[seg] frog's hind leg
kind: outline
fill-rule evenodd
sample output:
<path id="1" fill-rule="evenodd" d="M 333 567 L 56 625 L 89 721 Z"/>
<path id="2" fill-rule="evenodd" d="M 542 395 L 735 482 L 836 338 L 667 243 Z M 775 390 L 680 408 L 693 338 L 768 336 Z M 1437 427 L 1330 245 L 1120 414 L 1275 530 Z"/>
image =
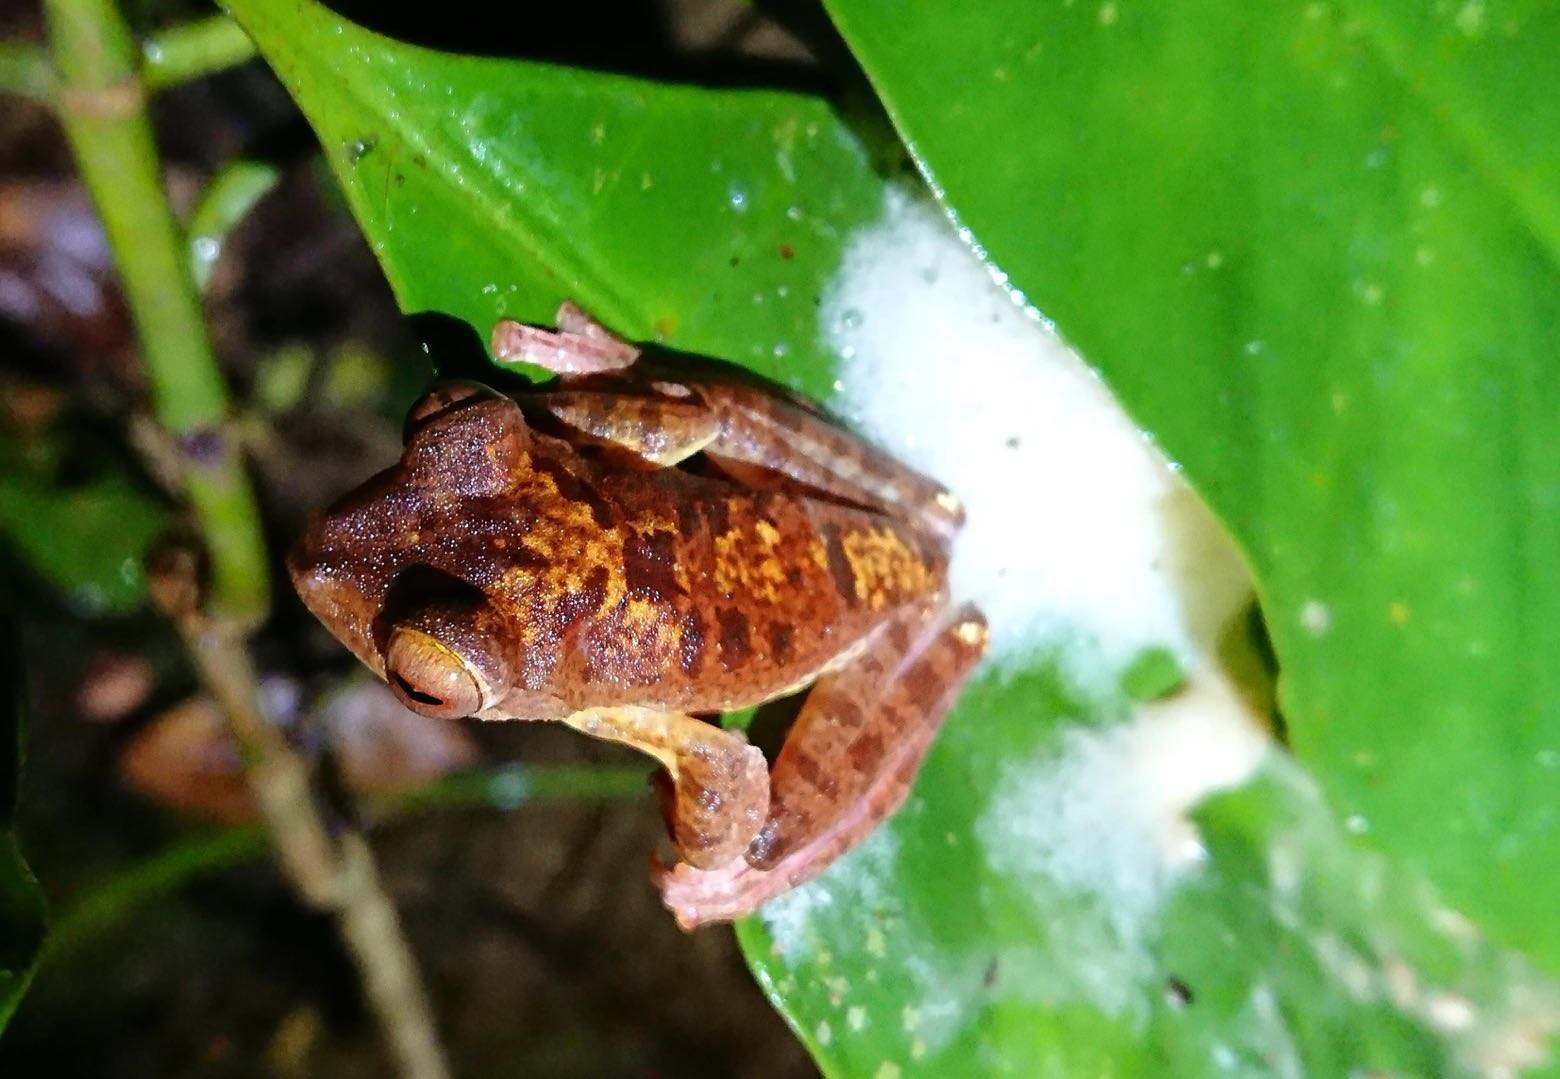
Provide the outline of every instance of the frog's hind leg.
<path id="1" fill-rule="evenodd" d="M 566 389 L 539 395 L 537 401 L 561 422 L 594 441 L 612 444 L 653 467 L 670 466 L 702 450 L 712 464 L 746 486 L 799 490 L 919 522 L 947 540 L 963 524 L 964 510 L 956 497 L 944 487 L 830 421 L 811 404 L 780 389 L 764 389 L 734 376 L 694 377 L 652 361 L 640 362 L 641 350 L 612 333 L 571 302 L 558 308 L 556 332 L 505 319 L 494 328 L 491 344 L 495 357 L 532 363 L 560 375 Z"/>
<path id="2" fill-rule="evenodd" d="M 719 434 L 719 418 L 698 404 L 655 394 L 607 391 L 566 389 L 529 395 L 525 400 L 526 407 L 542 409 L 583 439 L 618 450 L 630 461 L 654 468 L 671 467 L 706 448 Z"/>
<path id="3" fill-rule="evenodd" d="M 812 409 L 731 379 L 694 385 L 696 392 L 721 419 L 721 434 L 704 449 L 708 460 L 747 486 L 797 488 L 875 510 L 899 519 L 918 522 L 948 540 L 964 522 L 964 510 L 958 499 L 945 487 L 835 424 Z"/>
<path id="4" fill-rule="evenodd" d="M 768 769 L 763 754 L 740 735 L 686 715 L 630 706 L 586 709 L 566 717 L 563 722 L 588 735 L 629 745 L 657 759 L 671 778 L 671 837 L 686 864 L 708 869 L 739 861 L 762 824 L 769 801 Z"/>
<path id="5" fill-rule="evenodd" d="M 816 874 L 866 837 L 904 802 L 920 764 L 958 692 L 984 652 L 987 636 L 985 621 L 975 608 L 968 606 L 940 617 L 924 606 L 889 624 L 855 661 L 815 684 L 771 772 L 771 804 L 766 822 L 742 861 L 710 871 L 682 865 L 661 872 L 659 881 L 664 901 L 684 928 L 740 917 Z"/>

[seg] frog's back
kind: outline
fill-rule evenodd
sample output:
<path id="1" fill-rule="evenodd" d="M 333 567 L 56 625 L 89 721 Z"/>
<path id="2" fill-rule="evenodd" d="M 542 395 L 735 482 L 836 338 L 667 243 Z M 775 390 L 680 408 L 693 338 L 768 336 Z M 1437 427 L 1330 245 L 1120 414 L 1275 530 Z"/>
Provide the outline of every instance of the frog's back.
<path id="1" fill-rule="evenodd" d="M 568 550 L 549 564 L 548 611 L 535 611 L 555 643 L 546 688 L 578 707 L 622 703 L 691 711 L 718 711 L 765 701 L 809 681 L 902 605 L 941 590 L 947 555 L 938 541 L 886 516 L 789 492 L 757 490 L 677 470 L 625 471 L 562 459 L 538 462 L 558 486 L 559 540 Z"/>

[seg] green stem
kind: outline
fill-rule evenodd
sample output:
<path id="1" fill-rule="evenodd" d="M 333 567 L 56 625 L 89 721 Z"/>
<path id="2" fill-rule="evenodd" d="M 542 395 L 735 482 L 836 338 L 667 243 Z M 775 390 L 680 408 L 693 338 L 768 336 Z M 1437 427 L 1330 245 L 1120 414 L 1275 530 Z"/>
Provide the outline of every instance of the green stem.
<path id="1" fill-rule="evenodd" d="M 266 830 L 257 825 L 203 833 L 178 841 L 162 851 L 92 887 L 57 919 L 47 940 L 44 962 L 52 966 L 81 954 L 81 949 L 152 902 L 175 892 L 195 880 L 262 857 L 268 850 Z M 405 793 L 380 796 L 368 808 L 374 818 L 388 822 L 423 811 L 486 806 L 507 811 L 529 802 L 554 799 L 607 799 L 636 796 L 645 791 L 647 771 L 642 767 L 542 766 L 511 765 L 447 776 Z"/>
<path id="2" fill-rule="evenodd" d="M 638 766 L 559 765 L 543 767 L 520 765 L 461 772 L 400 794 L 383 796 L 369 806 L 371 814 L 392 817 L 433 809 L 456 808 L 481 805 L 508 811 L 530 801 L 549 799 L 613 799 L 641 795 L 647 790 L 648 769 Z"/>
<path id="3" fill-rule="evenodd" d="M 83 179 L 101 215 L 136 325 L 159 421 L 177 437 L 187 463 L 187 495 L 199 521 L 211 562 L 211 610 L 240 625 L 258 623 L 268 607 L 268 568 L 255 500 L 235 442 L 225 429 L 229 409 L 226 389 L 211 347 L 180 234 L 166 198 L 136 66 L 139 55 L 126 25 L 111 0 L 44 0 L 52 47 L 61 80 L 58 106 Z"/>
<path id="4" fill-rule="evenodd" d="M 55 78 L 46 50 L 34 44 L 19 42 L 0 42 L 0 93 L 11 94 L 43 103 L 50 103 L 53 97 Z"/>
<path id="5" fill-rule="evenodd" d="M 275 167 L 262 162 L 240 160 L 228 164 L 209 182 L 190 215 L 188 232 L 191 273 L 198 288 L 204 291 L 228 234 L 278 182 L 279 174 Z"/>
<path id="6" fill-rule="evenodd" d="M 154 91 L 221 71 L 247 61 L 256 54 L 255 46 L 238 24 L 226 16 L 216 15 L 171 28 L 147 39 L 142 48 L 142 76 L 148 89 Z"/>
<path id="7" fill-rule="evenodd" d="M 259 826 L 226 829 L 185 839 L 94 887 L 56 918 L 46 943 L 44 961 L 52 966 L 77 954 L 80 949 L 159 897 L 175 892 L 191 881 L 264 856 L 269 850 L 267 831 Z"/>

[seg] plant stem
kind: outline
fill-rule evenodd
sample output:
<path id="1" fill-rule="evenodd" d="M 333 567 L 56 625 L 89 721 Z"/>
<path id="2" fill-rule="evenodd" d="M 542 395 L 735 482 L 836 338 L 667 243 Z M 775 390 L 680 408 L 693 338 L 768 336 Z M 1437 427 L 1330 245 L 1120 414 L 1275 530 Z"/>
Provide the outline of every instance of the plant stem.
<path id="1" fill-rule="evenodd" d="M 261 857 L 268 851 L 266 831 L 260 826 L 239 826 L 191 835 L 96 884 L 55 919 L 46 943 L 45 963 L 55 965 L 81 953 L 81 949 L 152 901 L 179 890 L 191 881 Z M 505 811 L 539 800 L 601 800 L 642 795 L 647 787 L 647 769 L 639 766 L 536 766 L 509 764 L 445 776 L 412 789 L 370 798 L 366 809 L 374 825 L 430 811 L 485 806 Z"/>
<path id="2" fill-rule="evenodd" d="M 304 899 L 334 913 L 401 1074 L 413 1079 L 444 1079 L 448 1072 L 417 969 L 366 842 L 357 833 L 331 834 L 312 793 L 308 765 L 260 711 L 256 681 L 242 634 L 268 611 L 267 561 L 255 499 L 228 424 L 228 395 L 208 339 L 184 244 L 165 196 L 131 33 L 111 0 L 44 0 L 51 41 L 60 80 L 57 103 L 82 176 L 104 222 L 147 365 L 157 419 L 175 438 L 184 459 L 185 490 L 200 526 L 211 566 L 208 608 L 175 597 L 197 595 L 192 571 L 185 589 L 174 579 L 163 597 L 204 680 L 221 705 L 244 755 L 245 772 L 285 872 Z"/>
<path id="3" fill-rule="evenodd" d="M 282 732 L 260 711 L 255 673 L 244 645 L 217 623 L 206 623 L 196 615 L 179 619 L 180 628 L 205 682 L 223 709 L 246 762 L 245 774 L 285 871 L 298 893 L 317 907 L 332 912 L 357 967 L 368 1001 L 392 1050 L 400 1073 L 410 1079 L 444 1079 L 449 1075 L 429 1003 L 411 951 L 365 838 L 349 828 L 332 835 L 312 794 L 308 763 L 288 745 Z"/>
<path id="4" fill-rule="evenodd" d="M 268 851 L 266 832 L 260 827 L 234 827 L 184 840 L 95 886 L 53 920 L 45 947 L 44 964 L 55 965 L 80 952 L 81 948 L 155 898 L 176 891 L 188 881 L 260 857 Z"/>
<path id="5" fill-rule="evenodd" d="M 149 374 L 158 420 L 176 437 L 186 460 L 186 493 L 200 525 L 211 561 L 211 607 L 214 614 L 248 626 L 257 623 L 268 609 L 268 568 L 255 500 L 235 442 L 225 429 L 229 409 L 226 389 L 209 342 L 198 297 L 190 278 L 186 250 L 165 195 L 136 65 L 138 55 L 128 29 L 110 0 L 45 0 L 51 40 L 61 83 L 56 101 L 84 181 L 97 206 L 117 262 Z"/>
<path id="6" fill-rule="evenodd" d="M 255 46 L 235 21 L 223 15 L 216 15 L 171 28 L 148 38 L 142 48 L 142 76 L 148 89 L 154 91 L 221 71 L 247 61 L 256 54 Z"/>

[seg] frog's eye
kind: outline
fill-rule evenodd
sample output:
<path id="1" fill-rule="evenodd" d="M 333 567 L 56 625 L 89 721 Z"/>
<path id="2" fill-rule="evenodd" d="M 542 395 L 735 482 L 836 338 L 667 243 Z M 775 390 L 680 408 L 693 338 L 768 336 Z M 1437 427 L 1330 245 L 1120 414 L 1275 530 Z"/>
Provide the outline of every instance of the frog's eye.
<path id="1" fill-rule="evenodd" d="M 437 384 L 413 405 L 407 415 L 403 429 L 403 442 L 409 442 L 419 429 L 432 419 L 475 398 L 496 398 L 501 396 L 488 387 L 476 382 L 467 380 L 452 380 Z"/>
<path id="2" fill-rule="evenodd" d="M 485 704 L 483 691 L 476 672 L 459 654 L 423 630 L 399 625 L 392 632 L 385 649 L 385 668 L 386 680 L 397 697 L 410 709 L 431 718 L 456 719 L 481 711 Z"/>

